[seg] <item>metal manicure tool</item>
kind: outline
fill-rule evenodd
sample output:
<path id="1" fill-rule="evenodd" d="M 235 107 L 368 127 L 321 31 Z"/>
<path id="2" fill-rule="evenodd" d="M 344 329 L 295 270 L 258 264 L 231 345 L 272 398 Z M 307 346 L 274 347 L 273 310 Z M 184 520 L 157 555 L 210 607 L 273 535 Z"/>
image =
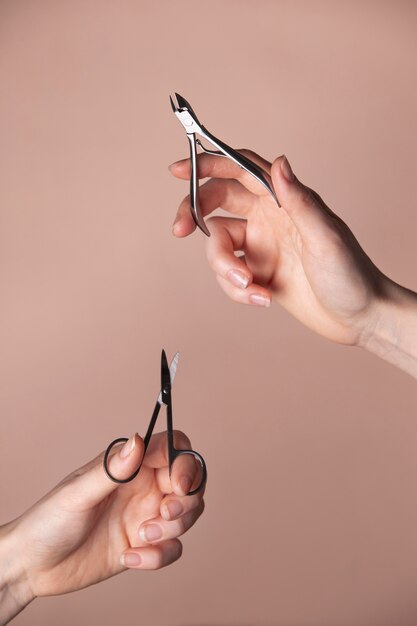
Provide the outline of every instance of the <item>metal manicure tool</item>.
<path id="1" fill-rule="evenodd" d="M 180 354 L 176 353 L 169 368 L 165 352 L 163 349 L 161 356 L 161 387 L 149 425 L 144 440 L 144 458 L 162 405 L 166 405 L 167 425 L 167 436 L 168 456 L 169 474 L 171 475 L 172 466 L 177 458 L 184 455 L 191 455 L 198 461 L 201 466 L 201 471 L 198 476 L 199 481 L 187 495 L 192 495 L 197 493 L 202 490 L 206 483 L 207 477 L 206 465 L 204 459 L 198 452 L 191 450 L 176 449 L 174 446 L 174 438 L 172 414 L 172 407 L 171 388 L 175 377 Z M 116 439 L 110 443 L 106 450 L 103 461 L 103 467 L 108 477 L 113 481 L 117 483 L 127 483 L 134 479 L 138 474 L 142 466 L 143 460 L 137 469 L 127 479 L 118 479 L 113 476 L 109 469 L 109 455 L 114 446 L 118 444 L 127 442 L 128 438 L 123 437 Z"/>
<path id="2" fill-rule="evenodd" d="M 197 152 L 197 145 L 207 154 L 229 158 L 250 174 L 264 186 L 271 194 L 279 206 L 280 205 L 273 188 L 268 173 L 255 163 L 211 134 L 199 121 L 191 106 L 186 99 L 176 92 L 174 97 L 170 96 L 171 105 L 173 111 L 185 129 L 190 146 L 191 166 L 190 191 L 191 213 L 195 223 L 203 232 L 205 235 L 210 236 L 210 233 L 204 221 L 202 216 L 199 198 Z M 210 150 L 206 148 L 196 136 L 197 134 L 216 147 L 218 150 Z"/>

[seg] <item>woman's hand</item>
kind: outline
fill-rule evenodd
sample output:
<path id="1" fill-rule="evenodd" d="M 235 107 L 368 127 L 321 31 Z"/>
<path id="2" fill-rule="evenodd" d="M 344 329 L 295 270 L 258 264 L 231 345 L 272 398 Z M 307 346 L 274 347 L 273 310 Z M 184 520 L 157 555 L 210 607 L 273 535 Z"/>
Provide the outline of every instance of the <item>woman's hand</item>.
<path id="1" fill-rule="evenodd" d="M 200 188 L 201 211 L 205 217 L 220 207 L 237 217 L 212 217 L 207 222 L 212 236 L 206 239 L 208 261 L 225 293 L 236 302 L 268 307 L 273 298 L 303 323 L 323 336 L 339 343 L 364 346 L 417 377 L 417 295 L 394 283 L 381 273 L 365 253 L 346 224 L 328 208 L 318 194 L 301 183 L 295 176 L 285 156 L 277 158 L 272 165 L 253 152 L 242 150 L 244 154 L 270 174 L 276 194 L 281 204 L 280 208 L 266 189 L 247 172 L 228 159 L 201 153 L 198 158 L 199 178 L 210 178 Z M 173 228 L 174 236 L 183 237 L 193 232 L 195 227 L 190 211 L 190 200 L 188 195 L 180 205 Z M 170 172 L 178 178 L 190 179 L 190 160 L 186 159 L 170 165 Z M 242 252 L 244 256 L 236 257 L 235 252 Z"/>
<path id="2" fill-rule="evenodd" d="M 152 570 L 171 564 L 181 556 L 182 546 L 178 538 L 194 524 L 204 510 L 203 493 L 187 496 L 197 468 L 185 456 L 176 460 L 170 479 L 168 469 L 166 432 L 152 436 L 140 473 L 132 482 L 120 485 L 111 481 L 104 472 L 101 455 L 66 478 L 41 500 L 19 518 L 0 529 L 0 561 L 2 565 L 0 576 L 0 624 L 4 624 L 35 597 L 67 593 L 91 585 L 121 572 L 127 568 Z M 111 457 L 109 465 L 112 475 L 121 479 L 129 476 L 139 464 L 143 455 L 143 440 L 136 434 Z M 184 434 L 175 432 L 176 448 L 190 448 L 190 442 Z"/>

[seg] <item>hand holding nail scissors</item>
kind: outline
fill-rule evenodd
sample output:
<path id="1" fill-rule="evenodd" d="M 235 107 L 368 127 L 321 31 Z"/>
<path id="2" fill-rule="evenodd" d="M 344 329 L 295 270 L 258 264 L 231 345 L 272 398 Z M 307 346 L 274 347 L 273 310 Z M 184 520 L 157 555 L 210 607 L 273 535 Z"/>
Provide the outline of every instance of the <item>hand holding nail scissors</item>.
<path id="1" fill-rule="evenodd" d="M 193 450 L 188 450 L 176 449 L 174 446 L 174 440 L 172 414 L 172 406 L 171 389 L 172 383 L 175 377 L 180 354 L 176 353 L 169 368 L 165 352 L 163 349 L 161 356 L 161 390 L 158 396 L 155 406 L 144 440 L 144 458 L 162 405 L 166 405 L 167 423 L 167 436 L 168 456 L 169 474 L 171 475 L 172 466 L 177 458 L 184 455 L 191 455 L 201 464 L 201 475 L 200 482 L 186 495 L 193 495 L 202 490 L 205 485 L 207 478 L 206 464 L 202 456 L 197 452 Z M 123 437 L 116 439 L 110 443 L 106 450 L 103 461 L 104 470 L 109 478 L 116 483 L 128 483 L 138 475 L 144 459 L 132 475 L 125 479 L 117 479 L 109 472 L 109 455 L 113 447 L 118 444 L 128 442 L 128 438 Z"/>
<path id="2" fill-rule="evenodd" d="M 186 132 L 190 147 L 191 166 L 190 189 L 190 193 L 191 213 L 195 223 L 203 232 L 205 235 L 210 236 L 210 233 L 203 219 L 200 206 L 198 182 L 197 149 L 197 144 L 205 153 L 229 158 L 250 174 L 264 186 L 271 194 L 279 206 L 280 205 L 273 188 L 268 174 L 260 167 L 255 163 L 211 134 L 199 121 L 190 104 L 180 95 L 176 92 L 174 99 L 170 95 L 170 100 L 173 111 L 183 126 Z M 196 133 L 202 137 L 217 148 L 217 150 L 208 150 L 196 137 Z"/>

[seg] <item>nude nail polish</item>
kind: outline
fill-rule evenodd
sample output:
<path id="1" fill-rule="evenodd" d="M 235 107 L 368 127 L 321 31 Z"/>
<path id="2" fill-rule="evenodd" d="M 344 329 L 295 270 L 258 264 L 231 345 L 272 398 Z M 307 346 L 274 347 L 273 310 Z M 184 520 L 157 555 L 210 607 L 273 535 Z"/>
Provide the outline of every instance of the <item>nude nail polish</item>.
<path id="1" fill-rule="evenodd" d="M 165 513 L 164 517 L 169 520 L 172 520 L 177 518 L 182 514 L 184 509 L 182 503 L 177 500 L 172 500 L 167 502 L 164 508 L 165 509 L 164 513 Z"/>
<path id="2" fill-rule="evenodd" d="M 184 495 L 188 494 L 191 488 L 192 484 L 192 479 L 188 476 L 183 476 L 179 481 L 179 485 L 181 490 Z"/>
<path id="3" fill-rule="evenodd" d="M 162 538 L 162 531 L 161 527 L 157 524 L 148 524 L 141 527 L 139 531 L 140 536 L 143 541 L 150 542 L 156 541 Z"/>
<path id="4" fill-rule="evenodd" d="M 228 272 L 227 275 L 228 280 L 234 285 L 242 289 L 244 289 L 248 286 L 249 280 L 247 276 L 242 272 L 238 270 L 233 269 Z"/>
<path id="5" fill-rule="evenodd" d="M 254 305 L 258 306 L 269 307 L 271 303 L 271 302 L 270 298 L 260 294 L 251 294 L 249 298 L 249 302 Z"/>
<path id="6" fill-rule="evenodd" d="M 140 565 L 142 561 L 142 559 L 140 555 L 136 553 L 126 553 L 121 556 L 120 560 L 121 564 L 125 566 L 126 567 L 135 567 Z"/>
<path id="7" fill-rule="evenodd" d="M 136 443 L 136 434 L 133 434 L 123 446 L 120 451 L 119 454 L 120 458 L 124 459 L 128 457 L 131 453 L 135 447 Z"/>

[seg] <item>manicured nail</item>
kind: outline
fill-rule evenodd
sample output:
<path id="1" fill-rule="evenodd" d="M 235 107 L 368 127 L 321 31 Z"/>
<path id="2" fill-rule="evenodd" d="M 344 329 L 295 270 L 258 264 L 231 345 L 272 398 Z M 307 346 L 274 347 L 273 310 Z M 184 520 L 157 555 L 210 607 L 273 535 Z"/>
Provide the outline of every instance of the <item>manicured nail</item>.
<path id="1" fill-rule="evenodd" d="M 231 270 L 227 273 L 227 277 L 230 282 L 234 285 L 242 289 L 244 289 L 248 286 L 249 280 L 249 278 L 242 272 L 238 270 Z"/>
<path id="2" fill-rule="evenodd" d="M 281 162 L 281 169 L 284 176 L 288 182 L 293 182 L 295 177 L 288 160 L 285 155 L 284 156 Z"/>
<path id="3" fill-rule="evenodd" d="M 141 527 L 139 531 L 140 536 L 143 541 L 150 542 L 156 541 L 162 538 L 162 530 L 160 526 L 156 524 L 148 524 Z"/>
<path id="4" fill-rule="evenodd" d="M 121 564 L 126 567 L 135 567 L 140 565 L 142 561 L 142 559 L 140 555 L 136 553 L 125 553 L 127 554 L 122 554 L 120 560 Z"/>
<path id="5" fill-rule="evenodd" d="M 179 481 L 179 486 L 183 494 L 183 495 L 187 495 L 189 493 L 193 481 L 192 480 L 189 476 L 183 476 Z"/>
<path id="6" fill-rule="evenodd" d="M 164 509 L 164 516 L 167 519 L 172 520 L 177 518 L 183 513 L 184 509 L 182 504 L 177 500 L 171 500 L 165 504 Z"/>
<path id="7" fill-rule="evenodd" d="M 250 294 L 249 299 L 250 303 L 255 305 L 258 306 L 269 307 L 271 303 L 271 302 L 270 298 L 260 294 Z"/>
<path id="8" fill-rule="evenodd" d="M 135 447 L 136 443 L 136 432 L 135 434 L 131 436 L 125 444 L 124 444 L 119 453 L 120 457 L 124 459 L 128 457 L 131 453 Z"/>

